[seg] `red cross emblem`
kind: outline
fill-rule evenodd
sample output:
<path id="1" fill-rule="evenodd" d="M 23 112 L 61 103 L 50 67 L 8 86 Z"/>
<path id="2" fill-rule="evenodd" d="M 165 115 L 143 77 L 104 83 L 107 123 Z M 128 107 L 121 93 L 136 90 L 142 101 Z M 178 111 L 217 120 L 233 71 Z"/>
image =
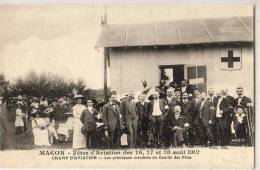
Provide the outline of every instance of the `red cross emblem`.
<path id="1" fill-rule="evenodd" d="M 224 70 L 238 70 L 242 68 L 242 57 L 241 59 L 242 53 L 240 48 L 238 49 L 230 49 L 220 50 L 220 68 Z"/>

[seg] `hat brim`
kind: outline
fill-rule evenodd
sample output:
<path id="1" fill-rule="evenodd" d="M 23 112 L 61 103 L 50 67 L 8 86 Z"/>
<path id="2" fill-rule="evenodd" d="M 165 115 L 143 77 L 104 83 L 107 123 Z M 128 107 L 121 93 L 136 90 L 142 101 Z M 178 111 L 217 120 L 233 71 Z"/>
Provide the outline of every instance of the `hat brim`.
<path id="1" fill-rule="evenodd" d="M 238 108 L 242 108 L 244 110 L 245 109 L 244 106 L 240 105 L 236 105 L 238 106 L 235 106 L 234 110 L 236 111 Z"/>
<path id="2" fill-rule="evenodd" d="M 74 99 L 83 98 L 85 97 L 81 95 L 76 95 L 74 98 Z"/>
<path id="3" fill-rule="evenodd" d="M 64 114 L 66 115 L 73 115 L 73 113 L 68 112 L 66 113 Z"/>

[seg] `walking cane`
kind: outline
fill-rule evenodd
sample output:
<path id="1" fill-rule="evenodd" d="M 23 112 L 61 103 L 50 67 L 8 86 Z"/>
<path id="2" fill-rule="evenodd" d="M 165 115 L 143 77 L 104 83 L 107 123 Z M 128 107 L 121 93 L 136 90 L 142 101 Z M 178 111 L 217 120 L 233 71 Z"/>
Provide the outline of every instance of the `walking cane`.
<path id="1" fill-rule="evenodd" d="M 251 109 L 253 106 L 253 104 L 252 103 L 248 103 L 247 106 L 247 114 L 246 114 L 248 122 L 247 120 L 247 123 L 249 131 L 250 138 L 251 140 L 251 144 L 254 145 L 254 134 L 252 128 L 252 119 L 251 115 L 252 115 Z"/>

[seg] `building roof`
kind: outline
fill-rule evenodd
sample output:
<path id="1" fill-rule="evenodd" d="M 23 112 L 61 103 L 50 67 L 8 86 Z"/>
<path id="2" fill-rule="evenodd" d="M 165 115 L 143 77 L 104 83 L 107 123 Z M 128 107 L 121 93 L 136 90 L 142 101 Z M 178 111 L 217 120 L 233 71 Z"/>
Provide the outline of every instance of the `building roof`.
<path id="1" fill-rule="evenodd" d="M 108 24 L 102 26 L 102 30 L 99 36 L 96 47 L 116 47 L 139 46 L 149 46 L 172 45 L 193 44 L 217 43 L 234 42 L 253 42 L 253 18 L 248 16 L 244 16 L 242 17 L 216 18 L 200 19 L 179 20 L 164 22 L 141 24 Z"/>

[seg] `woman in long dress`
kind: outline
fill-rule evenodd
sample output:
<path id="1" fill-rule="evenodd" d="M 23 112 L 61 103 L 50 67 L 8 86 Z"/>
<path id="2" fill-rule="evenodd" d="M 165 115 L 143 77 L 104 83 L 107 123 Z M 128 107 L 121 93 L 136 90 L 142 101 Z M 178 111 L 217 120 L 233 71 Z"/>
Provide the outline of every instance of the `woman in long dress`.
<path id="1" fill-rule="evenodd" d="M 34 139 L 34 145 L 37 146 L 51 146 L 50 142 L 49 144 L 48 132 L 47 127 L 48 125 L 44 119 L 39 116 L 39 112 L 36 111 L 38 110 L 33 110 L 32 112 L 32 116 L 34 116 L 31 123 L 32 124 L 32 128 Z"/>
<path id="2" fill-rule="evenodd" d="M 74 122 L 73 135 L 73 141 L 72 148 L 74 149 L 85 148 L 86 146 L 86 141 L 85 136 L 81 131 L 81 129 L 83 125 L 81 121 L 80 120 L 81 115 L 84 109 L 85 111 L 86 107 L 86 106 L 82 104 L 83 95 L 77 95 L 73 98 L 76 99 L 76 105 L 72 107 L 73 113 Z"/>

